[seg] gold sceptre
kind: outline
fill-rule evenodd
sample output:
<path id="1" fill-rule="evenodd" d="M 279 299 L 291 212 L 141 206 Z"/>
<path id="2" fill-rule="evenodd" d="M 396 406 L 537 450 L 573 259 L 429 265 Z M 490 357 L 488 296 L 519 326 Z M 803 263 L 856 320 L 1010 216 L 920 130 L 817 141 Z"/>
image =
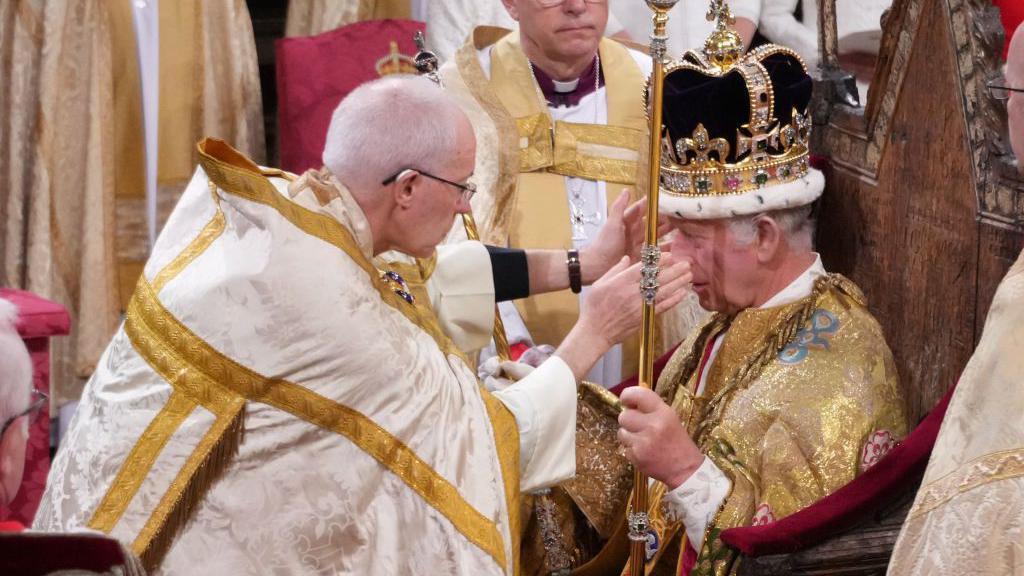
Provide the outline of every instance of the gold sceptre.
<path id="1" fill-rule="evenodd" d="M 644 299 L 640 346 L 639 385 L 651 388 L 653 377 L 653 350 L 658 264 L 660 253 L 657 243 L 658 200 L 660 179 L 664 73 L 667 39 L 665 32 L 668 14 L 678 0 L 645 0 L 654 13 L 652 17 L 654 30 L 651 36 L 651 55 L 654 67 L 648 86 L 648 114 L 650 122 L 650 163 L 646 235 L 645 244 L 641 250 L 642 270 L 641 289 Z M 742 37 L 730 26 L 735 23 L 725 0 L 710 0 L 707 20 L 716 22 L 715 30 L 705 43 L 703 51 L 709 62 L 720 70 L 726 70 L 733 66 L 743 52 Z M 650 528 L 647 476 L 635 471 L 631 508 L 627 516 L 630 545 L 629 573 L 633 576 L 643 576 L 645 572 L 647 539 Z"/>
<path id="2" fill-rule="evenodd" d="M 645 243 L 641 250 L 642 274 L 640 289 L 644 299 L 639 350 L 639 385 L 651 389 L 653 385 L 655 310 L 655 298 L 657 293 L 660 252 L 657 235 L 661 145 L 662 107 L 664 84 L 664 70 L 667 48 L 666 26 L 669 12 L 679 0 L 645 0 L 652 13 L 653 30 L 650 49 L 653 68 L 648 84 L 648 115 L 650 122 L 649 156 L 650 160 L 647 197 L 647 219 Z M 648 477 L 635 470 L 631 508 L 628 513 L 628 535 L 630 542 L 629 574 L 633 576 L 643 576 L 645 572 L 647 539 L 650 528 L 648 494 Z"/>
<path id="3" fill-rule="evenodd" d="M 418 72 L 434 82 L 439 86 L 443 87 L 443 83 L 438 73 L 438 60 L 435 54 L 426 49 L 424 34 L 418 30 L 413 38 L 419 50 L 414 57 L 414 63 Z M 495 305 L 495 310 L 493 334 L 497 355 L 501 361 L 507 361 L 511 359 L 510 348 L 499 309 Z M 463 213 L 462 218 L 464 229 L 469 240 L 479 241 L 480 237 L 472 213 Z"/>

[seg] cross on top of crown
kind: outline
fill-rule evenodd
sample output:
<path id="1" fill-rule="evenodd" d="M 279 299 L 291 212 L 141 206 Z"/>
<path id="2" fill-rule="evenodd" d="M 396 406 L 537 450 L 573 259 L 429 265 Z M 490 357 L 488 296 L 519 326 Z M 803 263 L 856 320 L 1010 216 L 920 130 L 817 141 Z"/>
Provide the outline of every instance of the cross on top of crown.
<path id="1" fill-rule="evenodd" d="M 708 11 L 706 14 L 706 20 L 716 22 L 716 28 L 720 30 L 725 28 L 730 25 L 734 24 L 735 20 L 727 3 L 723 0 L 711 0 Z"/>

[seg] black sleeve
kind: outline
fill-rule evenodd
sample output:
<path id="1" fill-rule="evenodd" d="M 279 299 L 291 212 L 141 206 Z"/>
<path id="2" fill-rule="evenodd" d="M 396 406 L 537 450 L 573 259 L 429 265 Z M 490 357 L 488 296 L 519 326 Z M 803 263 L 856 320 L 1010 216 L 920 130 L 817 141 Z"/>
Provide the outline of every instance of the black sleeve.
<path id="1" fill-rule="evenodd" d="M 529 297 L 529 278 L 527 258 L 524 250 L 504 248 L 486 245 L 490 259 L 495 290 L 495 300 L 499 302 Z"/>

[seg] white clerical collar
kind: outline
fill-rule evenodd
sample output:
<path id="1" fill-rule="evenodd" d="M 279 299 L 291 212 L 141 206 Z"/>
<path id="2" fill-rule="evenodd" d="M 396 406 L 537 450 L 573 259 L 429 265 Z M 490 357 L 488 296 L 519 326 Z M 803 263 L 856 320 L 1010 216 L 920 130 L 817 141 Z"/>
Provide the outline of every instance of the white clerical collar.
<path id="1" fill-rule="evenodd" d="M 805 271 L 786 287 L 772 297 L 760 306 L 761 309 L 774 307 L 784 305 L 798 300 L 804 298 L 812 293 L 815 281 L 820 277 L 826 274 L 821 261 L 820 255 L 815 252 L 815 260 Z"/>
<path id="2" fill-rule="evenodd" d="M 580 80 L 579 78 L 569 81 L 561 81 L 553 79 L 552 80 L 554 87 L 555 92 L 560 93 L 564 93 L 573 92 L 578 87 Z"/>

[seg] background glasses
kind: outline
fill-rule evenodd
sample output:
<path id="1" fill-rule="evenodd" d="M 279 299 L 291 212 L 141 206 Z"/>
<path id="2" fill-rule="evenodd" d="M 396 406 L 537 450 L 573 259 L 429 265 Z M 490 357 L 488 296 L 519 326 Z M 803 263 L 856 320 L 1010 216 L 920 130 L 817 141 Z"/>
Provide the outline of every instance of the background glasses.
<path id="1" fill-rule="evenodd" d="M 988 83 L 987 86 L 993 98 L 999 100 L 1007 100 L 1011 92 L 1024 92 L 1024 89 L 1012 88 L 992 83 Z"/>
<path id="2" fill-rule="evenodd" d="M 44 393 L 34 388 L 32 390 L 32 400 L 29 406 L 21 412 L 8 418 L 0 429 L 0 439 L 11 425 L 20 418 L 27 415 L 30 416 L 30 425 L 34 423 L 39 413 L 48 400 L 48 396 Z"/>

